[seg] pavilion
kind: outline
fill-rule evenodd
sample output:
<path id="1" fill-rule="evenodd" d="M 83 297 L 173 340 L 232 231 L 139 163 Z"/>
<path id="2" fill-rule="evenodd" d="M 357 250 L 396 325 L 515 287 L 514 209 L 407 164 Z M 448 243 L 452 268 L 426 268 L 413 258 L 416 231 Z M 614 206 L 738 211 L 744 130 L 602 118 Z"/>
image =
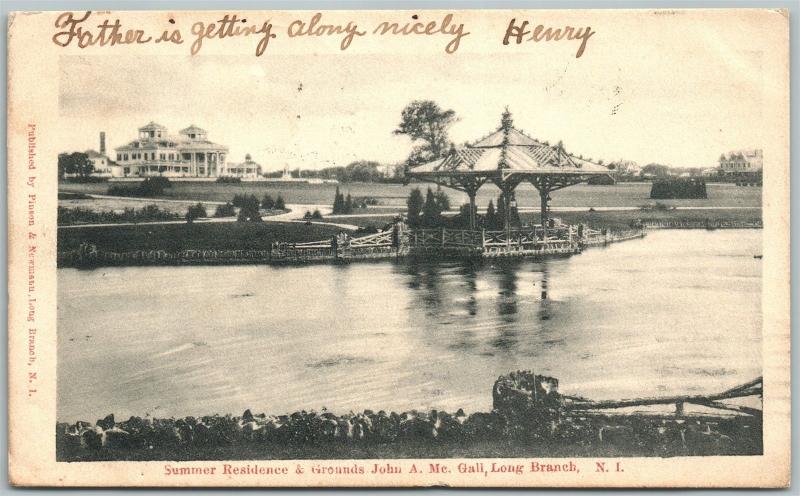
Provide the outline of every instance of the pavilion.
<path id="1" fill-rule="evenodd" d="M 523 182 L 529 182 L 539 191 L 541 202 L 541 224 L 546 236 L 550 192 L 558 190 L 587 180 L 592 177 L 613 174 L 609 168 L 574 156 L 566 152 L 561 143 L 553 146 L 530 137 L 514 126 L 510 112 L 506 109 L 502 115 L 501 126 L 494 132 L 474 143 L 458 149 L 454 148 L 444 157 L 409 169 L 406 174 L 407 179 L 416 179 L 437 184 L 464 192 L 468 195 L 470 204 L 470 230 L 476 230 L 476 213 L 475 196 L 480 187 L 487 183 L 493 183 L 501 190 L 505 211 L 509 212 L 515 188 Z M 509 216 L 505 215 L 505 233 L 510 231 Z"/>

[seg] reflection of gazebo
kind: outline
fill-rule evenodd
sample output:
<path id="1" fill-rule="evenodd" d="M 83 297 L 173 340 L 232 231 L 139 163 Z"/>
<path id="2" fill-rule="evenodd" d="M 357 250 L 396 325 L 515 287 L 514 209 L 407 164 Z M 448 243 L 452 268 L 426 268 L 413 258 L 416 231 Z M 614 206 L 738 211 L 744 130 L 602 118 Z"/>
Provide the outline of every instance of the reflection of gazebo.
<path id="1" fill-rule="evenodd" d="M 528 136 L 514 127 L 510 112 L 506 110 L 503 114 L 500 129 L 473 144 L 459 149 L 453 149 L 445 157 L 409 169 L 407 177 L 435 183 L 464 192 L 470 197 L 470 229 L 476 229 L 475 210 L 475 197 L 479 187 L 490 181 L 501 189 L 505 211 L 509 213 L 510 203 L 515 187 L 524 182 L 530 182 L 539 191 L 541 200 L 541 220 L 543 229 L 547 229 L 549 193 L 588 180 L 591 176 L 606 175 L 612 173 L 608 168 L 573 156 L 565 152 L 562 145 L 551 146 Z M 505 215 L 505 232 L 510 232 L 509 215 Z"/>

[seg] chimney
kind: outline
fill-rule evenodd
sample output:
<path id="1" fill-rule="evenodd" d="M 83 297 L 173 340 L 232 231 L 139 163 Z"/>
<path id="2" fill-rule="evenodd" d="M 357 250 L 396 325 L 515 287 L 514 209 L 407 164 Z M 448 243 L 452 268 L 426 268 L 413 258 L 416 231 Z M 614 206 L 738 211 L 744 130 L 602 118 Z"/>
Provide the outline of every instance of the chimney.
<path id="1" fill-rule="evenodd" d="M 99 147 L 100 147 L 99 151 L 101 154 L 105 154 L 106 150 L 105 133 L 104 131 L 101 131 L 99 136 L 100 142 Z"/>

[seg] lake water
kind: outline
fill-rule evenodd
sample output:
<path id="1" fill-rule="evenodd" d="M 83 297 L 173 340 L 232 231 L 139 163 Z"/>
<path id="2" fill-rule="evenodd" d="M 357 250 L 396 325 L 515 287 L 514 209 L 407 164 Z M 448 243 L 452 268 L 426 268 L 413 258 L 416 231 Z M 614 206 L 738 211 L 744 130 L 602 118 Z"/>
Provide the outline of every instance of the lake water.
<path id="1" fill-rule="evenodd" d="M 58 419 L 92 421 L 113 412 L 119 417 L 150 414 L 159 417 L 227 413 L 240 414 L 244 409 L 278 414 L 325 407 L 333 411 L 426 408 L 490 410 L 491 387 L 498 375 L 525 368 L 559 378 L 562 392 L 596 399 L 715 392 L 761 376 L 761 259 L 761 230 L 653 231 L 646 238 L 588 250 L 571 258 L 476 265 L 453 263 L 420 264 L 387 262 L 297 267 L 242 266 L 105 268 L 88 271 L 61 268 L 58 272 Z"/>

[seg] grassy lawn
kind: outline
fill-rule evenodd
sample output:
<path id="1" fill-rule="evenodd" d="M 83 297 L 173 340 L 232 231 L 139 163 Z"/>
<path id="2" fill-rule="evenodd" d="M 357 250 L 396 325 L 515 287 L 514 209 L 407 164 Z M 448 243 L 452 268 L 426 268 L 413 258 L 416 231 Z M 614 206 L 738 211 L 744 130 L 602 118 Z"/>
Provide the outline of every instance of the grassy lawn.
<path id="1" fill-rule="evenodd" d="M 329 238 L 341 230 L 335 227 L 315 224 L 307 225 L 300 223 L 248 223 L 231 222 L 227 223 L 210 223 L 180 224 L 92 227 L 58 230 L 58 251 L 65 251 L 77 248 L 83 242 L 93 243 L 100 249 L 113 251 L 152 250 L 178 251 L 188 249 L 256 249 L 263 250 L 268 248 L 273 241 L 300 242 L 316 241 Z"/>
<path id="2" fill-rule="evenodd" d="M 253 194 L 260 198 L 267 194 L 277 197 L 279 193 L 287 203 L 327 205 L 332 204 L 337 184 L 248 183 L 173 182 L 172 187 L 165 190 L 163 198 L 199 201 L 229 201 L 237 194 Z M 656 203 L 649 199 L 651 183 L 621 183 L 609 186 L 581 184 L 553 192 L 551 206 L 556 207 L 591 207 L 638 206 Z M 729 184 L 707 184 L 709 198 L 701 200 L 664 200 L 660 202 L 671 206 L 742 207 L 761 207 L 761 187 L 741 187 Z M 348 183 L 338 185 L 341 191 L 354 197 L 372 197 L 378 200 L 379 206 L 390 207 L 403 206 L 411 190 L 417 187 L 424 191 L 429 186 L 435 189 L 435 185 L 413 183 L 409 185 L 373 183 Z M 110 185 L 120 183 L 91 183 L 83 184 L 61 183 L 58 190 L 65 192 L 106 194 Z M 519 206 L 539 206 L 538 192 L 530 184 L 522 184 L 515 190 Z M 477 203 L 483 210 L 491 198 L 496 202 L 500 192 L 496 186 L 486 185 L 478 191 Z M 468 201 L 466 195 L 453 190 L 446 190 L 454 208 Z"/>

